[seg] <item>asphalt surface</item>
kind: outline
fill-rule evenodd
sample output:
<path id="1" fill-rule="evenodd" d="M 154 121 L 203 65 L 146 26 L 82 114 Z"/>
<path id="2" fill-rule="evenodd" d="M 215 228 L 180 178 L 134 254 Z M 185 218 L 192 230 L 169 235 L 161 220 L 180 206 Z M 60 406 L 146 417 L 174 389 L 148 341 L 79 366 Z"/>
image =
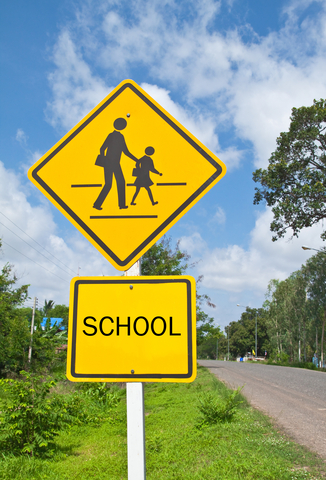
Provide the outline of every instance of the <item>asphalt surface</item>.
<path id="1" fill-rule="evenodd" d="M 218 378 L 234 389 L 244 385 L 242 392 L 253 406 L 273 418 L 283 431 L 293 438 L 296 442 L 304 445 L 326 459 L 326 373 L 296 368 L 254 364 L 243 362 L 229 362 L 209 360 L 198 360 L 199 364 L 208 368 Z"/>

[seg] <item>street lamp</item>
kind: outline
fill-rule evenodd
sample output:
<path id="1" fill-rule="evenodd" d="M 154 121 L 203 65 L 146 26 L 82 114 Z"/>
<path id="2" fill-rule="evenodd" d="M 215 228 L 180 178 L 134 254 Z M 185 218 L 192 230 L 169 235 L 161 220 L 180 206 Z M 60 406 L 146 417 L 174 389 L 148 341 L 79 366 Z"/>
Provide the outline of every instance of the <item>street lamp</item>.
<path id="1" fill-rule="evenodd" d="M 255 360 L 257 356 L 257 324 L 258 310 L 256 310 L 255 327 Z M 244 305 L 237 304 L 238 307 L 247 308 L 251 308 L 248 306 L 242 306 Z"/>
<path id="2" fill-rule="evenodd" d="M 304 250 L 313 250 L 321 253 L 325 253 L 326 255 L 326 251 L 324 250 L 322 250 L 306 246 L 304 246 L 300 247 Z"/>

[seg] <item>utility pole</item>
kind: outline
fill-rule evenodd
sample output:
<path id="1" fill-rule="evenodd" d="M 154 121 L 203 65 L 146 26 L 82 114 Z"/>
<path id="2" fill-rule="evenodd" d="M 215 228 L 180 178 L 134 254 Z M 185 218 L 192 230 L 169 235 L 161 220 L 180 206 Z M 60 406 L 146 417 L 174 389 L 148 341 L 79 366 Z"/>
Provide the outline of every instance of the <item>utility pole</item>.
<path id="1" fill-rule="evenodd" d="M 216 351 L 216 360 L 218 360 L 218 339 L 217 337 Z"/>
<path id="2" fill-rule="evenodd" d="M 300 363 L 301 361 L 301 324 L 299 320 L 299 333 L 298 350 L 298 359 Z"/>
<path id="3" fill-rule="evenodd" d="M 34 328 L 34 322 L 36 306 L 37 301 L 37 297 L 34 297 L 33 307 L 32 312 L 31 329 L 31 337 L 29 349 L 28 356 L 28 360 L 29 364 L 31 362 L 32 352 L 32 343 Z"/>
<path id="4" fill-rule="evenodd" d="M 255 330 L 255 358 L 257 358 L 257 322 L 258 312 L 258 308 L 256 311 L 256 315 Z"/>
<path id="5" fill-rule="evenodd" d="M 228 330 L 228 362 L 229 360 L 229 325 L 228 328 L 227 332 Z"/>

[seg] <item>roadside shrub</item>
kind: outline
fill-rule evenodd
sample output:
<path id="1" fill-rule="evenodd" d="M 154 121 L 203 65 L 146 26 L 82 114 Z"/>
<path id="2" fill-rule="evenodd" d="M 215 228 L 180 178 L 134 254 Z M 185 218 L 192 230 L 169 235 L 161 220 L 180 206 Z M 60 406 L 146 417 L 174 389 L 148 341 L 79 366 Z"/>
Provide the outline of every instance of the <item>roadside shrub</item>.
<path id="1" fill-rule="evenodd" d="M 279 352 L 281 353 L 277 353 L 276 359 L 277 357 L 277 362 L 279 362 L 284 364 L 288 364 L 289 362 L 289 355 L 284 352 Z"/>
<path id="2" fill-rule="evenodd" d="M 324 370 L 319 368 L 311 362 L 301 362 L 297 361 L 293 362 L 286 362 L 278 361 L 271 359 L 270 359 L 266 362 L 268 365 L 285 366 L 290 367 L 307 369 L 312 370 L 317 370 L 322 371 Z"/>
<path id="3" fill-rule="evenodd" d="M 0 420 L 0 443 L 2 451 L 9 451 L 13 453 L 26 453 L 32 456 L 38 456 L 46 452 L 50 455 L 51 449 L 54 445 L 54 439 L 62 429 L 74 422 L 74 416 L 69 411 L 68 404 L 59 395 L 49 396 L 50 389 L 57 383 L 52 379 L 44 380 L 43 376 L 34 375 L 22 370 L 21 374 L 24 378 L 19 380 L 5 379 L 0 379 L 0 386 L 8 394 L 2 401 Z"/>
<path id="4" fill-rule="evenodd" d="M 292 366 L 296 368 L 301 368 L 313 370 L 318 370 L 318 367 L 311 362 L 298 362 L 298 361 L 290 364 L 290 366 Z"/>
<path id="5" fill-rule="evenodd" d="M 206 426 L 213 425 L 220 422 L 231 422 L 239 405 L 243 403 L 239 395 L 243 387 L 239 387 L 239 388 L 227 394 L 225 401 L 210 392 L 208 392 L 199 399 L 199 404 L 198 408 L 201 415 L 197 423 L 197 427 L 201 428 Z"/>
<path id="6" fill-rule="evenodd" d="M 82 394 L 98 407 L 108 409 L 113 408 L 117 406 L 120 400 L 120 394 L 116 391 L 112 391 L 108 388 L 106 383 L 94 382 L 94 383 L 91 382 L 82 384 L 81 390 Z"/>

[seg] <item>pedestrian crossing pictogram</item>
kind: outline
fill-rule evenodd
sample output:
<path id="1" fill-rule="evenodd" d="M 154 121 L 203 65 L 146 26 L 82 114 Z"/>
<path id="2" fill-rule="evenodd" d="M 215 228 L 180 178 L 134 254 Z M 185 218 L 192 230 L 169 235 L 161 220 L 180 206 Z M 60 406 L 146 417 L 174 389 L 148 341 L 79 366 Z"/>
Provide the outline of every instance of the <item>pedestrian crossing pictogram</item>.
<path id="1" fill-rule="evenodd" d="M 118 270 L 127 270 L 212 187 L 224 176 L 226 169 L 224 164 L 133 81 L 127 79 L 115 89 L 30 169 L 29 178 L 47 197 Z"/>

